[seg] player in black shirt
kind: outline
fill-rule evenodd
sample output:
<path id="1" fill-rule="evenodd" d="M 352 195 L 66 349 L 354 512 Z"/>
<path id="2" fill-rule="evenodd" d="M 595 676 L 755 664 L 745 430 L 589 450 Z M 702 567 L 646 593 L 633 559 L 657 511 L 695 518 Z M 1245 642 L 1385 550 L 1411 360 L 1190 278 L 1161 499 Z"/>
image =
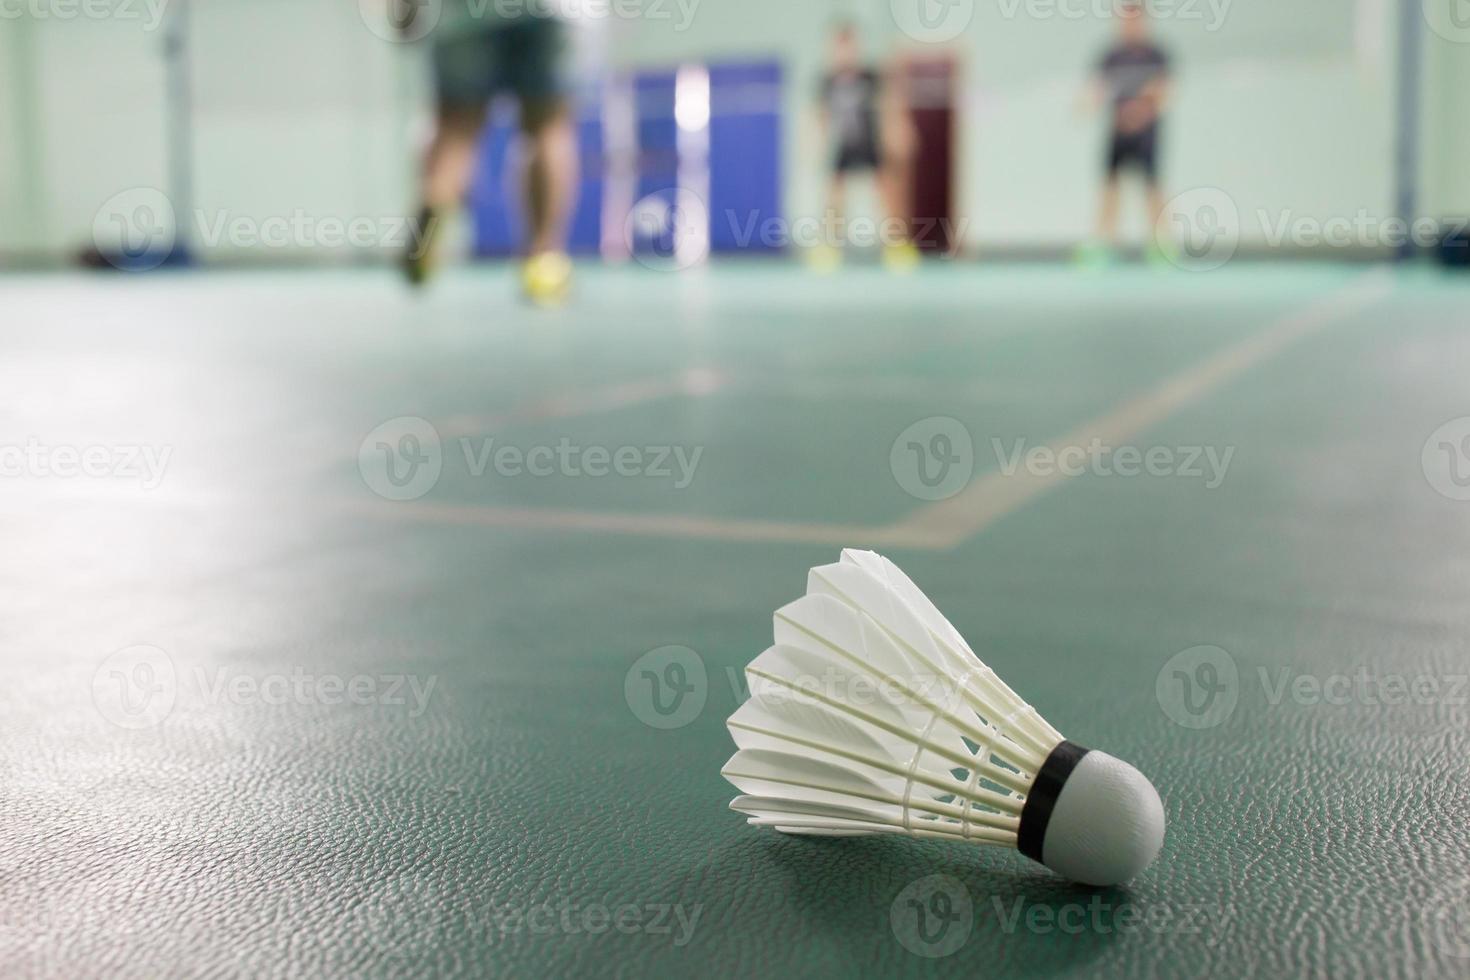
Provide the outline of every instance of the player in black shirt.
<path id="1" fill-rule="evenodd" d="M 1129 170 L 1138 172 L 1146 181 L 1151 239 L 1158 243 L 1166 240 L 1158 233 L 1164 217 L 1165 199 L 1159 180 L 1159 146 L 1163 112 L 1168 96 L 1170 69 L 1168 56 L 1151 40 L 1143 4 L 1127 0 L 1119 5 L 1120 38 L 1098 65 L 1094 85 L 1095 104 L 1108 103 L 1111 113 L 1111 130 L 1097 236 L 1105 249 L 1117 245 L 1121 174 Z"/>
<path id="2" fill-rule="evenodd" d="M 895 238 L 896 226 L 908 214 L 897 160 L 889 160 L 892 130 L 902 125 L 901 110 L 893 105 L 891 86 L 880 71 L 862 63 L 858 33 L 851 24 L 840 25 L 834 34 L 832 65 L 821 86 L 821 113 L 823 137 L 834 152 L 827 207 L 839 223 L 844 217 L 848 177 L 856 174 L 873 175 L 886 214 L 884 259 L 891 267 L 907 268 L 917 261 L 917 253 L 904 234 Z M 823 242 L 814 256 L 820 265 L 835 265 L 840 259 L 839 242 Z"/>

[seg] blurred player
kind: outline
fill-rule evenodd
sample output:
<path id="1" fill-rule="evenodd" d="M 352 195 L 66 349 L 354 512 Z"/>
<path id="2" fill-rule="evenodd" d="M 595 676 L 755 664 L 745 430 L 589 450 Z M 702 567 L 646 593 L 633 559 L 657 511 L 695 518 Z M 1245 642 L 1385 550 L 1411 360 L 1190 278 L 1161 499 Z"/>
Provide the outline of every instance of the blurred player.
<path id="1" fill-rule="evenodd" d="M 918 262 L 918 252 L 906 236 L 907 190 L 895 157 L 897 150 L 913 141 L 908 138 L 902 106 L 895 104 L 896 91 L 876 68 L 862 64 L 859 36 L 853 24 L 841 24 L 834 33 L 831 64 L 821 89 L 821 127 L 824 145 L 836 149 L 829 185 L 828 210 L 840 226 L 844 216 L 848 178 L 858 174 L 872 174 L 887 218 L 884 227 L 902 224 L 905 230 L 901 238 L 885 242 L 884 260 L 892 269 L 907 270 Z M 813 255 L 819 268 L 832 268 L 842 260 L 836 243 L 823 243 Z"/>
<path id="2" fill-rule="evenodd" d="M 1083 250 L 1084 259 L 1104 261 L 1117 246 L 1121 174 L 1131 170 L 1143 176 L 1146 185 L 1151 257 L 1158 257 L 1167 240 L 1161 232 L 1166 200 L 1159 181 L 1159 145 L 1163 111 L 1169 95 L 1170 65 L 1166 53 L 1151 40 L 1145 8 L 1139 0 L 1119 0 L 1116 8 L 1120 24 L 1119 39 L 1099 63 L 1090 98 L 1095 110 L 1107 103 L 1111 108 L 1111 133 L 1095 243 Z"/>
<path id="3" fill-rule="evenodd" d="M 568 45 L 567 25 L 534 0 L 516 5 L 515 12 L 498 12 L 499 5 L 466 0 L 444 0 L 441 18 L 432 35 L 437 108 L 436 130 L 424 163 L 422 182 L 421 242 L 406 255 L 405 270 L 411 283 L 422 284 L 432 272 L 444 216 L 461 206 L 475 167 L 477 150 L 493 97 L 506 92 L 517 97 L 527 160 L 525 187 L 529 239 L 521 279 L 526 296 L 534 302 L 551 305 L 563 299 L 570 285 L 571 264 L 564 248 L 578 175 L 576 135 L 564 71 Z M 413 30 L 412 18 L 422 5 L 412 3 L 405 33 Z"/>

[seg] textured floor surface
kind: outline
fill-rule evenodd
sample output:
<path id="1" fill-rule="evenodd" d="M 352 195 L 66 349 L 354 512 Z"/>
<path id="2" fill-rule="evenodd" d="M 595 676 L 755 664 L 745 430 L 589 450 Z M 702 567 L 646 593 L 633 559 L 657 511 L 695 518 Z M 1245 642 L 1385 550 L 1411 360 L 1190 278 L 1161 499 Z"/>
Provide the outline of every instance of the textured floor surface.
<path id="1" fill-rule="evenodd" d="M 1241 266 L 1203 275 L 947 266 L 901 281 L 861 268 L 824 280 L 772 265 L 691 274 L 588 270 L 570 309 L 532 317 L 511 300 L 509 270 L 460 272 L 417 300 L 371 272 L 0 279 L 0 664 L 0 952 L 23 976 L 168 975 L 881 976 L 1464 976 L 1470 969 L 1470 419 L 1470 285 L 1419 272 Z M 1170 829 L 1158 864 L 1126 889 L 1075 889 L 1013 853 L 899 840 L 800 841 L 745 827 L 718 772 L 732 748 L 722 722 L 741 700 L 740 668 L 770 641 L 770 612 L 802 592 L 806 567 L 835 560 L 840 545 L 880 547 L 928 591 L 985 658 L 1069 737 L 1135 762 L 1161 789 Z"/>

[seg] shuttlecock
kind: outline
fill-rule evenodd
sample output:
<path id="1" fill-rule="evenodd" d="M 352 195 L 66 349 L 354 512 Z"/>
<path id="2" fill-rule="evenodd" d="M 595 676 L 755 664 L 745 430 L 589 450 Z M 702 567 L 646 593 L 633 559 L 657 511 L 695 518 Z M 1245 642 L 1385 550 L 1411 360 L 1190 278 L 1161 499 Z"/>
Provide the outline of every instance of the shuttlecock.
<path id="1" fill-rule="evenodd" d="M 1165 820 L 1159 796 L 1149 780 L 1123 760 L 1070 743 L 979 660 L 952 625 L 900 569 L 875 553 L 848 550 L 838 563 L 811 569 L 806 596 L 775 612 L 775 644 L 746 667 L 751 696 L 727 722 L 738 749 L 721 773 L 743 793 L 730 804 L 753 824 L 793 834 L 843 836 L 889 833 L 1012 847 L 1069 879 L 1091 885 L 1121 884 L 1152 864 L 1162 845 Z"/>

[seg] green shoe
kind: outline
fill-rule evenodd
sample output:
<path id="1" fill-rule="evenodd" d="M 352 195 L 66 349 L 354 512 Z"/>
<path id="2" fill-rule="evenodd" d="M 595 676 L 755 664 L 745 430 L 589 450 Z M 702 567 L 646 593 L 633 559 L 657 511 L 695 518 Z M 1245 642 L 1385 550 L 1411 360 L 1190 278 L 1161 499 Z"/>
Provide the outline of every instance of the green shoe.
<path id="1" fill-rule="evenodd" d="M 1105 244 L 1096 242 L 1089 242 L 1078 247 L 1074 256 L 1074 260 L 1078 266 L 1089 269 L 1100 269 L 1105 268 L 1113 264 L 1115 256 L 1111 247 Z"/>
<path id="2" fill-rule="evenodd" d="M 1150 243 L 1145 252 L 1145 259 L 1148 265 L 1155 268 L 1168 268 L 1179 267 L 1179 255 L 1173 243 L 1163 239 L 1157 239 Z"/>

